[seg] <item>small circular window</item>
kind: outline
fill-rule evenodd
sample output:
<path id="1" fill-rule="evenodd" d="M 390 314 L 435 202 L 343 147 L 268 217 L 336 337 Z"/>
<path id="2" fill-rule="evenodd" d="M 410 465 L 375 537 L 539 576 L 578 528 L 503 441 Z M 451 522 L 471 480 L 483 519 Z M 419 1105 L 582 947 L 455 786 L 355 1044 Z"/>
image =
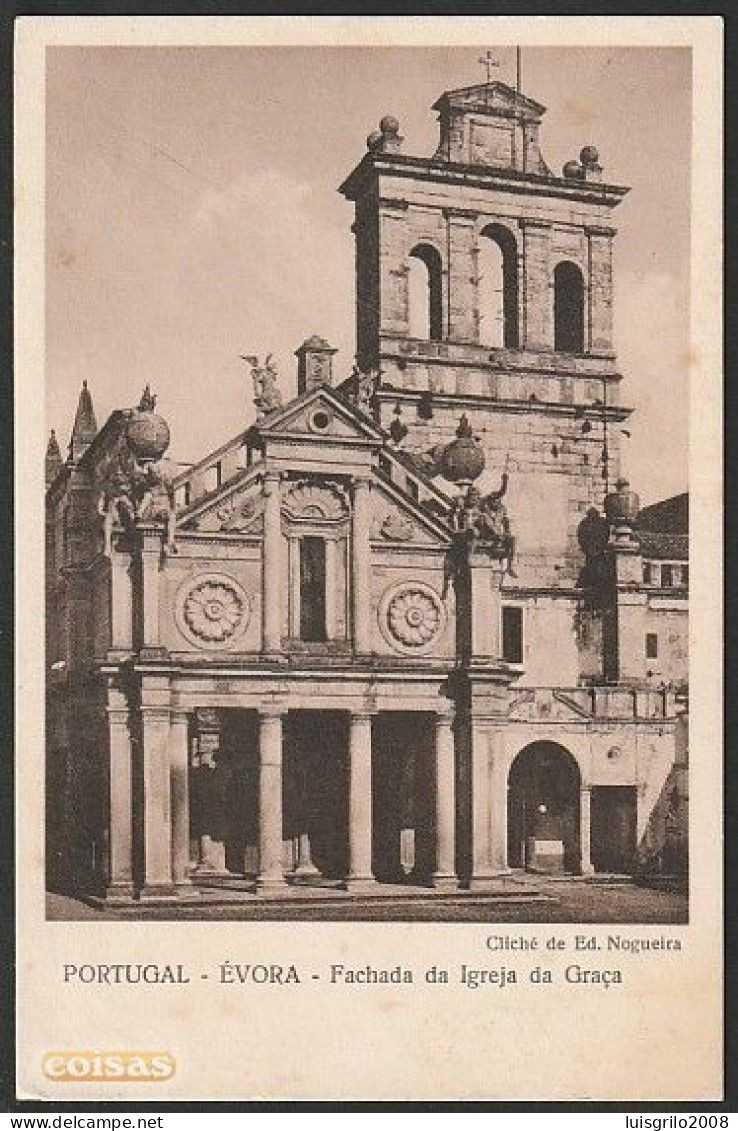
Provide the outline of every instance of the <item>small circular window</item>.
<path id="1" fill-rule="evenodd" d="M 312 431 L 322 433 L 327 431 L 331 422 L 331 417 L 327 411 L 323 409 L 316 409 L 309 418 L 309 425 Z"/>

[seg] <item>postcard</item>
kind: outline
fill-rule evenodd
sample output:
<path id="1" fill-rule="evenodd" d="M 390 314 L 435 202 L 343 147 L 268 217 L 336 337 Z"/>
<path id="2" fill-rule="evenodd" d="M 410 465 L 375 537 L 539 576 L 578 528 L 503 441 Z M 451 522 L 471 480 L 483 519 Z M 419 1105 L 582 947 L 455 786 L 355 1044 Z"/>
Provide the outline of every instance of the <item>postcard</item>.
<path id="1" fill-rule="evenodd" d="M 16 29 L 16 172 L 18 1096 L 39 1101 L 287 1100 L 707 1100 L 722 1096 L 721 653 L 721 24 L 717 18 L 81 17 L 22 17 Z"/>

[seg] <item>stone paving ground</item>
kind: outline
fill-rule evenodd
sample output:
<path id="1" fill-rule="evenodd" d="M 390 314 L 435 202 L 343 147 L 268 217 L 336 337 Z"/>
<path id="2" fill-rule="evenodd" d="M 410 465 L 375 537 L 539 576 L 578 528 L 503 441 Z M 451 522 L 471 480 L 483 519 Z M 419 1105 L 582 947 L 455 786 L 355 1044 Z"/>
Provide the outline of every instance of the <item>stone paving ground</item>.
<path id="1" fill-rule="evenodd" d="M 519 874 L 489 893 L 441 895 L 416 887 L 382 885 L 382 894 L 375 898 L 353 896 L 335 889 L 311 888 L 289 898 L 260 898 L 246 891 L 204 892 L 198 900 L 188 904 L 135 905 L 130 908 L 94 907 L 78 899 L 55 893 L 47 894 L 47 918 L 53 920 L 170 920 L 389 921 L 553 923 L 557 922 L 588 923 L 675 924 L 688 922 L 687 894 L 676 891 L 664 891 L 618 880 L 545 879 Z"/>

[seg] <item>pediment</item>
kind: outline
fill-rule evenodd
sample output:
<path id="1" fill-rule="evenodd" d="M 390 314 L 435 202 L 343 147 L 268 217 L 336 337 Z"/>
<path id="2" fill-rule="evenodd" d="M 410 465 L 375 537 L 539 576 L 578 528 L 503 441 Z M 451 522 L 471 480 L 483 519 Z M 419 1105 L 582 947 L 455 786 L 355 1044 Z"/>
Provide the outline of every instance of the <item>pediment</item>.
<path id="1" fill-rule="evenodd" d="M 382 440 L 382 433 L 365 417 L 357 413 L 328 387 L 320 387 L 296 398 L 287 405 L 274 412 L 257 426 L 258 431 L 264 438 L 274 438 L 284 435 L 304 437 L 318 443 L 322 441 L 360 440 L 378 442 Z"/>
<path id="2" fill-rule="evenodd" d="M 387 543 L 388 545 L 407 544 L 434 546 L 446 546 L 448 542 L 448 534 L 443 523 L 426 513 L 420 506 L 378 481 L 374 486 L 372 493 L 372 516 L 371 535 L 375 541 Z"/>
<path id="3" fill-rule="evenodd" d="M 179 525 L 183 531 L 191 530 L 206 533 L 226 533 L 261 534 L 263 527 L 263 497 L 260 484 L 253 474 L 248 481 L 225 488 L 191 513 L 184 515 Z"/>
<path id="4" fill-rule="evenodd" d="M 522 117 L 537 119 L 546 109 L 543 105 L 529 98 L 502 82 L 494 82 L 480 84 L 445 92 L 437 102 L 433 108 L 441 110 L 447 107 L 464 110 L 493 114 L 497 112 L 513 113 Z"/>

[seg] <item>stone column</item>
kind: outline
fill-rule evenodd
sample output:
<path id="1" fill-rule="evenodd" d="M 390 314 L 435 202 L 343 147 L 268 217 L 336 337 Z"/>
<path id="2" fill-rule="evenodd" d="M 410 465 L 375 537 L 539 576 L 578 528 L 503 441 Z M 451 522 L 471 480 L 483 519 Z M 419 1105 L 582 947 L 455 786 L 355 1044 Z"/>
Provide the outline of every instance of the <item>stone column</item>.
<path id="1" fill-rule="evenodd" d="M 347 891 L 358 891 L 373 887 L 374 881 L 372 866 L 372 766 L 371 713 L 351 713 L 349 741 L 349 871 L 346 883 Z"/>
<path id="2" fill-rule="evenodd" d="M 582 875 L 589 875 L 594 873 L 594 868 L 591 859 L 591 790 L 589 785 L 582 785 L 580 792 L 580 870 Z"/>
<path id="3" fill-rule="evenodd" d="M 185 711 L 177 710 L 172 712 L 170 723 L 169 746 L 171 785 L 172 833 L 172 871 L 175 887 L 190 887 L 190 847 L 189 764 L 189 717 Z"/>
<path id="4" fill-rule="evenodd" d="M 507 822 L 508 806 L 508 765 L 505 755 L 504 731 L 498 726 L 490 728 L 488 735 L 488 742 L 491 759 L 489 803 L 490 811 L 490 858 L 493 870 L 497 875 L 509 872 L 507 836 L 508 828 Z"/>
<path id="5" fill-rule="evenodd" d="M 161 652 L 160 643 L 159 618 L 159 592 L 162 546 L 162 536 L 159 530 L 150 529 L 141 531 L 141 619 L 142 647 L 145 651 L 157 653 Z"/>
<path id="6" fill-rule="evenodd" d="M 266 704 L 259 708 L 259 752 L 260 756 L 259 779 L 259 871 L 256 883 L 259 892 L 277 892 L 286 888 L 283 865 L 282 769 L 283 748 L 282 719 L 285 709 L 282 704 Z"/>
<path id="7" fill-rule="evenodd" d="M 379 213 L 378 222 L 379 234 L 378 259 L 380 292 L 379 301 L 381 324 L 379 328 L 381 334 L 406 334 L 408 329 L 408 305 L 407 222 L 407 204 L 404 200 L 382 198 L 379 202 Z"/>
<path id="8" fill-rule="evenodd" d="M 131 742 L 128 705 L 125 695 L 117 689 L 109 688 L 107 712 L 109 732 L 109 879 L 106 894 L 107 901 L 128 902 L 133 894 L 132 851 L 132 789 Z"/>
<path id="9" fill-rule="evenodd" d="M 490 755 L 494 753 L 494 740 L 482 720 L 472 718 L 472 874 L 470 884 L 472 890 L 493 886 L 502 869 L 498 861 L 499 811 L 498 783 L 494 774 L 494 762 Z M 503 800 L 506 805 L 506 798 L 503 794 Z"/>
<path id="10" fill-rule="evenodd" d="M 456 874 L 455 851 L 456 810 L 455 799 L 455 747 L 451 716 L 447 714 L 438 714 L 435 720 L 436 743 L 435 756 L 436 859 L 432 885 L 436 888 L 455 889 L 458 883 Z"/>
<path id="11" fill-rule="evenodd" d="M 554 345 L 552 282 L 550 266 L 550 223 L 541 220 L 526 219 L 520 222 L 523 226 L 523 347 L 531 351 L 552 350 Z"/>
<path id="12" fill-rule="evenodd" d="M 325 590 L 326 594 L 325 613 L 325 620 L 326 638 L 329 641 L 336 638 L 336 604 L 339 598 L 339 588 L 337 582 L 337 570 L 336 566 L 337 550 L 337 543 L 335 539 L 330 537 L 325 539 Z"/>
<path id="13" fill-rule="evenodd" d="M 279 655 L 282 650 L 282 603 L 286 596 L 282 591 L 284 571 L 283 564 L 283 542 L 281 526 L 281 505 L 280 474 L 274 471 L 267 471 L 264 476 L 263 489 L 265 498 L 262 573 L 262 652 L 269 657 Z"/>
<path id="14" fill-rule="evenodd" d="M 352 526 L 352 613 L 354 644 L 354 652 L 360 655 L 368 655 L 371 651 L 371 626 L 370 617 L 371 597 L 370 593 L 371 579 L 371 551 L 370 547 L 371 511 L 370 480 L 363 478 L 358 478 L 354 480 Z"/>
<path id="15" fill-rule="evenodd" d="M 141 898 L 173 896 L 172 856 L 171 796 L 169 734 L 170 727 L 169 692 L 166 679 L 151 679 L 151 686 L 142 688 L 141 720 L 142 726 L 144 845 L 144 885 L 141 892 Z"/>
<path id="16" fill-rule="evenodd" d="M 131 554 L 114 547 L 110 557 L 111 580 L 111 648 L 116 651 L 129 652 L 132 648 L 132 593 L 131 570 Z"/>
<path id="17" fill-rule="evenodd" d="M 616 232 L 612 227 L 588 226 L 585 229 L 588 239 L 588 293 L 587 348 L 590 353 L 611 356 L 613 348 L 612 332 L 613 328 L 612 238 Z"/>
<path id="18" fill-rule="evenodd" d="M 479 302 L 477 272 L 478 274 L 475 234 L 476 212 L 459 209 L 445 209 L 444 214 L 447 224 L 447 256 L 445 286 L 444 335 L 451 341 L 472 343 L 478 340 L 478 315 Z"/>
<path id="19" fill-rule="evenodd" d="M 296 640 L 300 639 L 300 622 L 301 616 L 300 593 L 300 539 L 296 537 L 291 537 L 288 542 L 289 610 L 289 635 L 291 639 Z"/>

